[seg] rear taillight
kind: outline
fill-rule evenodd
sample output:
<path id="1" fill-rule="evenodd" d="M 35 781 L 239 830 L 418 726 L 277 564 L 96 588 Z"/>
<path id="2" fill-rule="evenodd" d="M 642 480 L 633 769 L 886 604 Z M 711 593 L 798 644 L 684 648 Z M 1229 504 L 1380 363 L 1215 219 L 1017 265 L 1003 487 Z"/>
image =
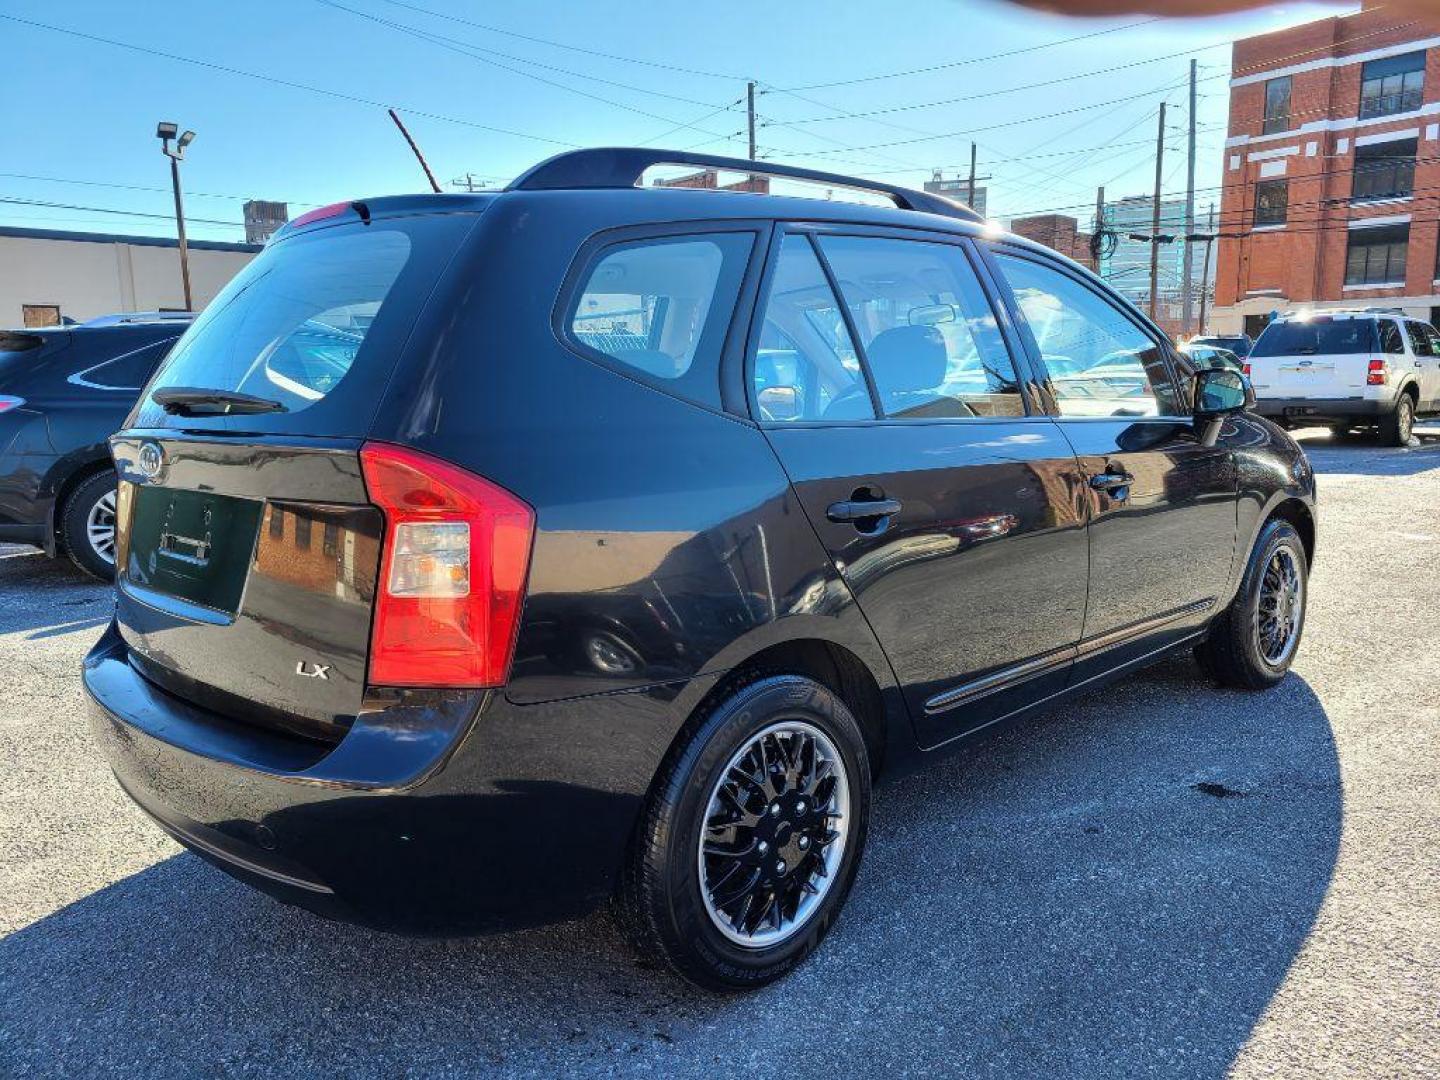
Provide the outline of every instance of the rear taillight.
<path id="1" fill-rule="evenodd" d="M 359 452 L 369 499 L 384 512 L 386 523 L 372 634 L 368 681 L 375 686 L 498 687 L 508 680 L 535 523 L 532 509 L 508 491 L 453 465 L 414 450 L 381 443 L 366 443 Z"/>
<path id="2" fill-rule="evenodd" d="M 1376 358 L 1369 361 L 1366 381 L 1368 385 L 1385 385 L 1388 377 L 1385 362 L 1381 359 Z"/>
<path id="3" fill-rule="evenodd" d="M 1242 373 L 1247 377 L 1251 376 L 1251 364 L 1245 361 L 1242 365 Z"/>
<path id="4" fill-rule="evenodd" d="M 19 397 L 4 395 L 0 395 L 0 412 L 1 414 L 24 405 L 25 399 Z"/>

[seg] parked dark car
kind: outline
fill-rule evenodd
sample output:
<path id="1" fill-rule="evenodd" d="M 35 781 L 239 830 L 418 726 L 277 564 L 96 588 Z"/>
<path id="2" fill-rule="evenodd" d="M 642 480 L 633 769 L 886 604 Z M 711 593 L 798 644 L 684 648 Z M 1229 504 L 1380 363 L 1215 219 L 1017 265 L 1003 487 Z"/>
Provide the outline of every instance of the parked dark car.
<path id="1" fill-rule="evenodd" d="M 1190 345 L 1202 345 L 1230 351 L 1243 362 L 1249 355 L 1255 343 L 1247 333 L 1237 335 L 1219 335 L 1198 336 L 1190 340 Z"/>
<path id="2" fill-rule="evenodd" d="M 341 204 L 298 218 L 213 302 L 155 378 L 112 445 L 120 476 L 116 620 L 84 663 L 94 729 L 124 789 L 170 834 L 234 876 L 315 911 L 415 933 L 480 931 L 574 917 L 615 897 L 636 940 L 688 978 L 707 987 L 750 988 L 781 976 L 815 947 L 839 914 L 865 846 L 873 779 L 906 770 L 986 727 L 1063 701 L 1176 650 L 1193 648 L 1221 684 L 1261 690 L 1284 677 L 1300 639 L 1315 532 L 1313 472 L 1290 436 L 1254 414 L 1243 374 L 1190 368 L 1163 333 L 1090 273 L 1037 244 L 991 232 L 973 213 L 935 195 L 765 163 L 771 176 L 887 195 L 896 207 L 644 184 L 650 165 L 750 171 L 752 163 L 649 149 L 561 154 L 497 193 L 393 197 Z"/>
<path id="3" fill-rule="evenodd" d="M 88 573 L 107 579 L 114 575 L 115 478 L 107 438 L 120 427 L 145 383 L 193 317 L 168 313 L 140 313 L 105 317 L 68 327 L 0 331 L 0 541 L 32 544 L 55 556 L 63 552 Z"/>

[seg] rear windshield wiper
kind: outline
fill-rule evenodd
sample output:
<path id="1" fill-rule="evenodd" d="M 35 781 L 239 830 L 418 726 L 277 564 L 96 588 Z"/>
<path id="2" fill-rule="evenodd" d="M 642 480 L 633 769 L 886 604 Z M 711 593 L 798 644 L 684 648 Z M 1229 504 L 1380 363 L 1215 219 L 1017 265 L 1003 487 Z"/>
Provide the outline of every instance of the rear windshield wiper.
<path id="1" fill-rule="evenodd" d="M 233 391 L 188 387 L 173 387 L 156 390 L 150 397 L 171 415 L 194 416 L 266 413 L 287 411 L 286 406 L 278 401 Z"/>

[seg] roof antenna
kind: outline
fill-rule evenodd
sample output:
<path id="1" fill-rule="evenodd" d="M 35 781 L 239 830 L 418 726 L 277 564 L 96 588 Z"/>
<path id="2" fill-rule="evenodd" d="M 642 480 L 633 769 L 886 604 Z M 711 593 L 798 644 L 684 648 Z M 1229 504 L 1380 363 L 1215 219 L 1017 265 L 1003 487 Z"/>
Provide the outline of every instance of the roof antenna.
<path id="1" fill-rule="evenodd" d="M 405 139 L 425 173 L 433 192 L 440 194 L 442 190 L 419 148 L 394 108 L 389 108 L 387 111 Z"/>

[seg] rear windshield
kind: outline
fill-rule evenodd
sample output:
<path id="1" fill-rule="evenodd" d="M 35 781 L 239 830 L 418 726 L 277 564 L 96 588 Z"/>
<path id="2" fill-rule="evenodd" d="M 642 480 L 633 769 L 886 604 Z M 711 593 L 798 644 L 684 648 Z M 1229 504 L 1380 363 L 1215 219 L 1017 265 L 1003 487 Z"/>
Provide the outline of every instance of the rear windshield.
<path id="1" fill-rule="evenodd" d="M 308 434 L 351 435 L 364 434 L 415 318 L 458 241 L 466 215 L 438 215 L 420 218 L 379 220 L 373 224 L 322 229 L 276 243 L 251 262 L 209 306 L 179 342 L 149 387 L 132 420 L 135 426 L 302 432 Z M 222 416 L 171 416 L 150 399 L 156 390 L 181 387 L 232 391 L 279 402 L 283 411 Z"/>
<path id="2" fill-rule="evenodd" d="M 1251 357 L 1297 355 L 1318 355 L 1371 353 L 1378 351 L 1374 319 L 1334 319 L 1316 318 L 1306 321 L 1278 322 L 1268 325 L 1252 348 Z"/>
<path id="3" fill-rule="evenodd" d="M 1211 346 L 1229 350 L 1239 355 L 1244 355 L 1250 345 L 1245 337 L 1205 337 L 1194 339 L 1194 344 Z"/>

